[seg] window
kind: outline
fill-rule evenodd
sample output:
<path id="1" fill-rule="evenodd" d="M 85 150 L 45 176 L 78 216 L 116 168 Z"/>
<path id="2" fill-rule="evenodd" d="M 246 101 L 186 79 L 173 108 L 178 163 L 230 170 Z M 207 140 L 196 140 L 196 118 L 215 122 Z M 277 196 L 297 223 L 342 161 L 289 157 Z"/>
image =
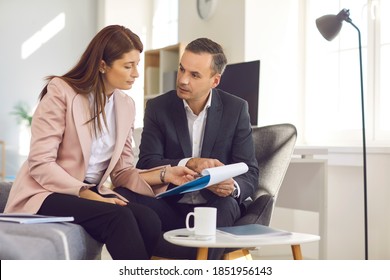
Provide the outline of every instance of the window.
<path id="1" fill-rule="evenodd" d="M 350 17 L 361 33 L 363 65 L 363 76 L 365 107 L 366 141 L 368 145 L 380 145 L 390 141 L 390 111 L 390 98 L 389 94 L 390 82 L 385 76 L 389 69 L 390 50 L 389 19 L 381 17 L 381 14 L 390 14 L 390 4 L 385 0 L 356 0 L 352 1 L 334 0 L 323 1 L 307 0 L 307 31 L 306 84 L 305 137 L 307 144 L 316 145 L 362 145 L 362 129 L 358 33 L 356 29 L 345 21 L 340 34 L 331 42 L 326 41 L 317 30 L 315 23 L 315 19 L 325 14 L 337 14 L 341 9 L 346 8 L 350 10 Z"/>
<path id="2" fill-rule="evenodd" d="M 178 0 L 154 0 L 154 10 L 152 32 L 152 49 L 162 48 L 166 46 L 176 44 L 178 41 Z"/>
<path id="3" fill-rule="evenodd" d="M 390 82 L 388 76 L 387 76 L 390 70 L 390 20 L 388 16 L 390 11 L 390 1 L 382 0 L 374 3 L 373 9 L 375 17 L 374 19 L 375 25 L 375 39 L 378 46 L 375 53 L 375 60 L 378 70 L 377 80 L 375 80 L 375 87 L 377 94 L 376 107 L 378 108 L 376 117 L 377 121 L 377 130 L 375 136 L 378 140 L 390 140 Z"/>

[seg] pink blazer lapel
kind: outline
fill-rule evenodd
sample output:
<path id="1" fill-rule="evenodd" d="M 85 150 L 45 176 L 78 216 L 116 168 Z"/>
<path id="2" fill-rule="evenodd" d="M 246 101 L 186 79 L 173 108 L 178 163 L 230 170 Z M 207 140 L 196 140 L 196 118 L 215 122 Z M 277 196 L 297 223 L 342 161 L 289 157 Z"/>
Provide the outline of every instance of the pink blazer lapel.
<path id="1" fill-rule="evenodd" d="M 116 162 L 121 154 L 126 141 L 130 134 L 134 128 L 135 111 L 134 102 L 129 98 L 122 93 L 118 92 L 115 97 L 115 107 L 116 129 L 116 140 L 115 147 L 113 155 L 114 162 Z"/>
<path id="2" fill-rule="evenodd" d="M 89 101 L 87 96 L 79 94 L 77 94 L 73 100 L 73 107 L 72 105 L 73 112 L 73 116 L 76 128 L 77 133 L 80 143 L 84 159 L 85 166 L 85 170 L 87 170 L 89 159 L 91 154 L 92 134 L 90 127 L 87 123 L 90 117 L 89 112 Z"/>
<path id="3" fill-rule="evenodd" d="M 111 172 L 114 168 L 122 153 L 124 147 L 126 143 L 127 139 L 134 128 L 134 123 L 135 111 L 134 102 L 123 93 L 115 90 L 115 96 L 114 100 L 115 104 L 116 133 L 115 146 L 111 160 L 107 169 L 104 175 L 103 174 L 102 182 L 105 182 Z"/>

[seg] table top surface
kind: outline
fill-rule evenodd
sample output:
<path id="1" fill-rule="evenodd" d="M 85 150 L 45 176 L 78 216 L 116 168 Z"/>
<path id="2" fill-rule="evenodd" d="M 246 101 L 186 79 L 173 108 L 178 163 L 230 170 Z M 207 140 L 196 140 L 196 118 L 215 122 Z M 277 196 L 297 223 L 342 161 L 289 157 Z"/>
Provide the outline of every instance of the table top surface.
<path id="1" fill-rule="evenodd" d="M 206 240 L 201 240 L 196 237 L 193 232 L 184 228 L 169 231 L 164 234 L 164 239 L 173 244 L 182 246 L 191 247 L 225 248 L 236 248 L 255 247 L 269 245 L 299 245 L 305 243 L 319 241 L 321 236 L 311 234 L 290 232 L 292 234 L 280 235 L 264 235 L 253 237 L 237 238 L 221 232 L 217 230 L 216 236 Z"/>

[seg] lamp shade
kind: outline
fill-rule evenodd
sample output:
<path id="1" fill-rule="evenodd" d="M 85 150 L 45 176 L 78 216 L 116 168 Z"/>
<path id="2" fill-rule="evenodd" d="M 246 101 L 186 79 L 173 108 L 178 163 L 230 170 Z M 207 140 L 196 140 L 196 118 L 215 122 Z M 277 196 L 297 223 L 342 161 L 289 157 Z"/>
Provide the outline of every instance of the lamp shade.
<path id="1" fill-rule="evenodd" d="M 348 22 L 350 22 L 351 21 L 349 17 L 349 10 L 345 9 L 343 9 L 336 15 L 325 15 L 321 17 L 316 20 L 316 24 L 319 31 L 326 40 L 330 41 L 334 39 L 338 34 L 340 31 L 342 27 L 342 23 L 344 20 Z"/>

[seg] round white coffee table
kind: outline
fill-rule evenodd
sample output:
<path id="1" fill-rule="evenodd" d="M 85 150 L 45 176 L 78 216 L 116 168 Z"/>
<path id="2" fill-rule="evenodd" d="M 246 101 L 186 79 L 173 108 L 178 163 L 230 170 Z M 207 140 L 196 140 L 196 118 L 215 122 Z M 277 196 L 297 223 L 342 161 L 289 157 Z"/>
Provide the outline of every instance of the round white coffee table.
<path id="1" fill-rule="evenodd" d="M 292 233 L 287 235 L 270 236 L 264 235 L 266 236 L 240 238 L 236 238 L 220 232 L 217 230 L 216 236 L 212 239 L 204 240 L 197 239 L 192 232 L 184 228 L 169 231 L 164 234 L 164 239 L 171 243 L 181 246 L 192 247 L 198 248 L 197 255 L 197 259 L 207 259 L 208 253 L 208 248 L 244 248 L 243 250 L 249 253 L 249 251 L 245 248 L 249 248 L 272 245 L 291 245 L 293 256 L 295 260 L 299 260 L 303 259 L 301 251 L 300 244 L 318 241 L 320 240 L 320 236 L 311 234 L 290 232 Z"/>

